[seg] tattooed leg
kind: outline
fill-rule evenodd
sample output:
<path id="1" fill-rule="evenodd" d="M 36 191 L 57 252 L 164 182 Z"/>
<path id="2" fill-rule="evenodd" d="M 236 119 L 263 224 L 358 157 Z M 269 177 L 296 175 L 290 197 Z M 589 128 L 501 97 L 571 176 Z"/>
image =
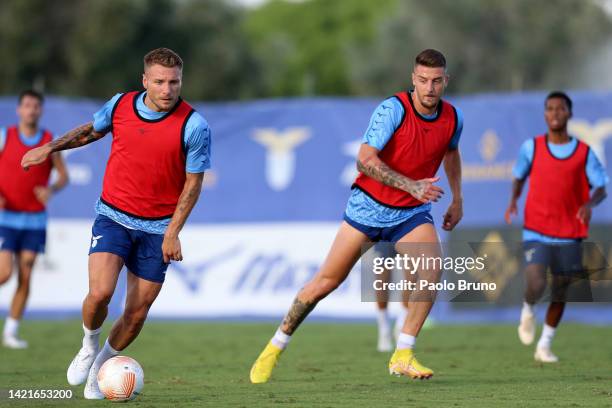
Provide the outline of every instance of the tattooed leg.
<path id="1" fill-rule="evenodd" d="M 297 296 L 287 314 L 283 320 L 280 327 L 283 332 L 288 335 L 292 335 L 302 322 L 315 307 L 318 301 L 301 301 Z"/>

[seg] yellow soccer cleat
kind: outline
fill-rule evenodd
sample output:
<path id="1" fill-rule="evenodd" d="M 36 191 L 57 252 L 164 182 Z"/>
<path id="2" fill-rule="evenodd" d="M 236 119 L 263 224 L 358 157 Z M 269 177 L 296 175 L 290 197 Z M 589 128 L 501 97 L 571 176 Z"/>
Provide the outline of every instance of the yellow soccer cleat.
<path id="1" fill-rule="evenodd" d="M 264 383 L 268 381 L 271 376 L 273 370 L 276 365 L 283 350 L 270 342 L 269 342 L 259 356 L 253 365 L 250 372 L 250 381 L 254 384 Z"/>
<path id="2" fill-rule="evenodd" d="M 402 375 L 407 376 L 413 379 L 430 379 L 433 375 L 433 371 L 419 363 L 415 357 L 412 349 L 406 349 L 398 350 L 396 349 L 389 362 L 389 371 L 391 375 Z"/>

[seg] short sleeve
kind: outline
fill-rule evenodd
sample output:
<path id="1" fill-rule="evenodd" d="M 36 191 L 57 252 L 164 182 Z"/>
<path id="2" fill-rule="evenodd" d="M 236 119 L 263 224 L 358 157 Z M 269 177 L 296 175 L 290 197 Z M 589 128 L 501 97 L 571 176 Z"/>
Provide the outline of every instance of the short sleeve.
<path id="1" fill-rule="evenodd" d="M 449 150 L 456 150 L 458 147 L 463 128 L 463 114 L 461 110 L 455 107 L 455 110 L 457 118 L 457 123 L 455 131 L 453 135 L 449 144 Z"/>
<path id="2" fill-rule="evenodd" d="M 4 146 L 6 142 L 6 128 L 2 127 L 0 127 L 0 153 L 4 148 Z"/>
<path id="3" fill-rule="evenodd" d="M 404 108 L 399 100 L 395 96 L 385 100 L 379 104 L 373 113 L 370 120 L 369 125 L 363 137 L 362 142 L 371 146 L 378 150 L 382 150 L 393 135 L 398 127 L 400 126 L 404 116 Z"/>
<path id="4" fill-rule="evenodd" d="M 101 109 L 94 113 L 93 127 L 95 131 L 101 133 L 105 133 L 111 130 L 112 124 L 112 113 L 115 106 L 122 93 L 118 93 L 103 105 Z"/>
<path id="5" fill-rule="evenodd" d="M 186 162 L 186 172 L 191 173 L 202 173 L 211 167 L 211 131 L 205 119 L 195 111 L 188 120 L 185 129 L 185 143 L 187 151 Z"/>
<path id="6" fill-rule="evenodd" d="M 534 151 L 534 139 L 529 139 L 524 142 L 521 146 L 517 160 L 513 168 L 513 175 L 516 179 L 523 180 L 527 177 L 530 171 L 531 165 L 533 159 Z"/>
<path id="7" fill-rule="evenodd" d="M 589 183 L 593 188 L 597 188 L 606 186 L 609 182 L 609 178 L 606 172 L 605 168 L 591 149 L 589 151 L 587 158 L 586 170 Z"/>

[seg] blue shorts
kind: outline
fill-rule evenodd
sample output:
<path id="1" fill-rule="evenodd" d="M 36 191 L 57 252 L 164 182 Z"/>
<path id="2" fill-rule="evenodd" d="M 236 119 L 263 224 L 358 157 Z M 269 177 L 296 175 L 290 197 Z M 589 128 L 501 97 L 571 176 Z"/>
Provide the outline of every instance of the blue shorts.
<path id="1" fill-rule="evenodd" d="M 29 250 L 35 252 L 42 253 L 45 251 L 46 237 L 46 230 L 42 229 L 17 229 L 0 226 L 0 250 L 6 250 L 17 253 L 23 250 Z"/>
<path id="2" fill-rule="evenodd" d="M 549 243 L 534 241 L 526 241 L 523 246 L 525 265 L 538 264 L 550 267 L 552 275 L 573 275 L 583 271 L 582 256 L 582 242 L 560 243 Z"/>
<path id="3" fill-rule="evenodd" d="M 128 228 L 103 215 L 98 215 L 93 225 L 89 254 L 100 252 L 112 253 L 121 257 L 130 272 L 143 279 L 163 284 L 165 278 L 165 274 L 169 264 L 164 263 L 162 249 L 163 235 L 150 233 Z"/>
<path id="4" fill-rule="evenodd" d="M 404 236 L 420 225 L 428 223 L 430 224 L 434 224 L 431 214 L 427 211 L 423 211 L 415 214 L 405 221 L 396 225 L 387 227 L 376 227 L 364 225 L 351 219 L 345 214 L 344 219 L 347 223 L 367 236 L 371 241 L 376 242 L 382 241 L 387 242 L 397 242 Z"/>

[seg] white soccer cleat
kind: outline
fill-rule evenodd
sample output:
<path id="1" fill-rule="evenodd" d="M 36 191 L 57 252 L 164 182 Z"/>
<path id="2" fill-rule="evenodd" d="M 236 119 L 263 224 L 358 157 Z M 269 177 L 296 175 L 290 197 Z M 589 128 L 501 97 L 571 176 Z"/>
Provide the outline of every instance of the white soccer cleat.
<path id="1" fill-rule="evenodd" d="M 393 343 L 391 334 L 388 330 L 387 332 L 379 332 L 378 339 L 377 347 L 377 351 L 382 352 L 389 352 L 393 350 Z"/>
<path id="2" fill-rule="evenodd" d="M 29 346 L 28 345 L 27 341 L 21 339 L 16 336 L 3 336 L 3 340 L 2 343 L 4 347 L 12 349 L 25 349 Z"/>
<path id="3" fill-rule="evenodd" d="M 552 352 L 550 348 L 546 347 L 537 347 L 534 356 L 535 361 L 536 361 L 544 363 L 556 363 L 559 361 L 558 357 L 554 354 Z"/>
<path id="4" fill-rule="evenodd" d="M 520 323 L 518 327 L 518 335 L 520 340 L 524 345 L 528 345 L 532 344 L 535 338 L 536 327 L 536 323 L 535 314 L 523 311 L 521 313 Z"/>
<path id="5" fill-rule="evenodd" d="M 67 371 L 67 380 L 70 385 L 79 385 L 83 383 L 87 380 L 90 369 L 98 353 L 98 349 L 93 350 L 88 348 L 82 347 L 72 361 Z"/>
<path id="6" fill-rule="evenodd" d="M 100 390 L 98 384 L 97 376 L 99 371 L 96 367 L 92 366 L 89 371 L 86 384 L 84 390 L 84 399 L 105 399 L 104 394 Z"/>

